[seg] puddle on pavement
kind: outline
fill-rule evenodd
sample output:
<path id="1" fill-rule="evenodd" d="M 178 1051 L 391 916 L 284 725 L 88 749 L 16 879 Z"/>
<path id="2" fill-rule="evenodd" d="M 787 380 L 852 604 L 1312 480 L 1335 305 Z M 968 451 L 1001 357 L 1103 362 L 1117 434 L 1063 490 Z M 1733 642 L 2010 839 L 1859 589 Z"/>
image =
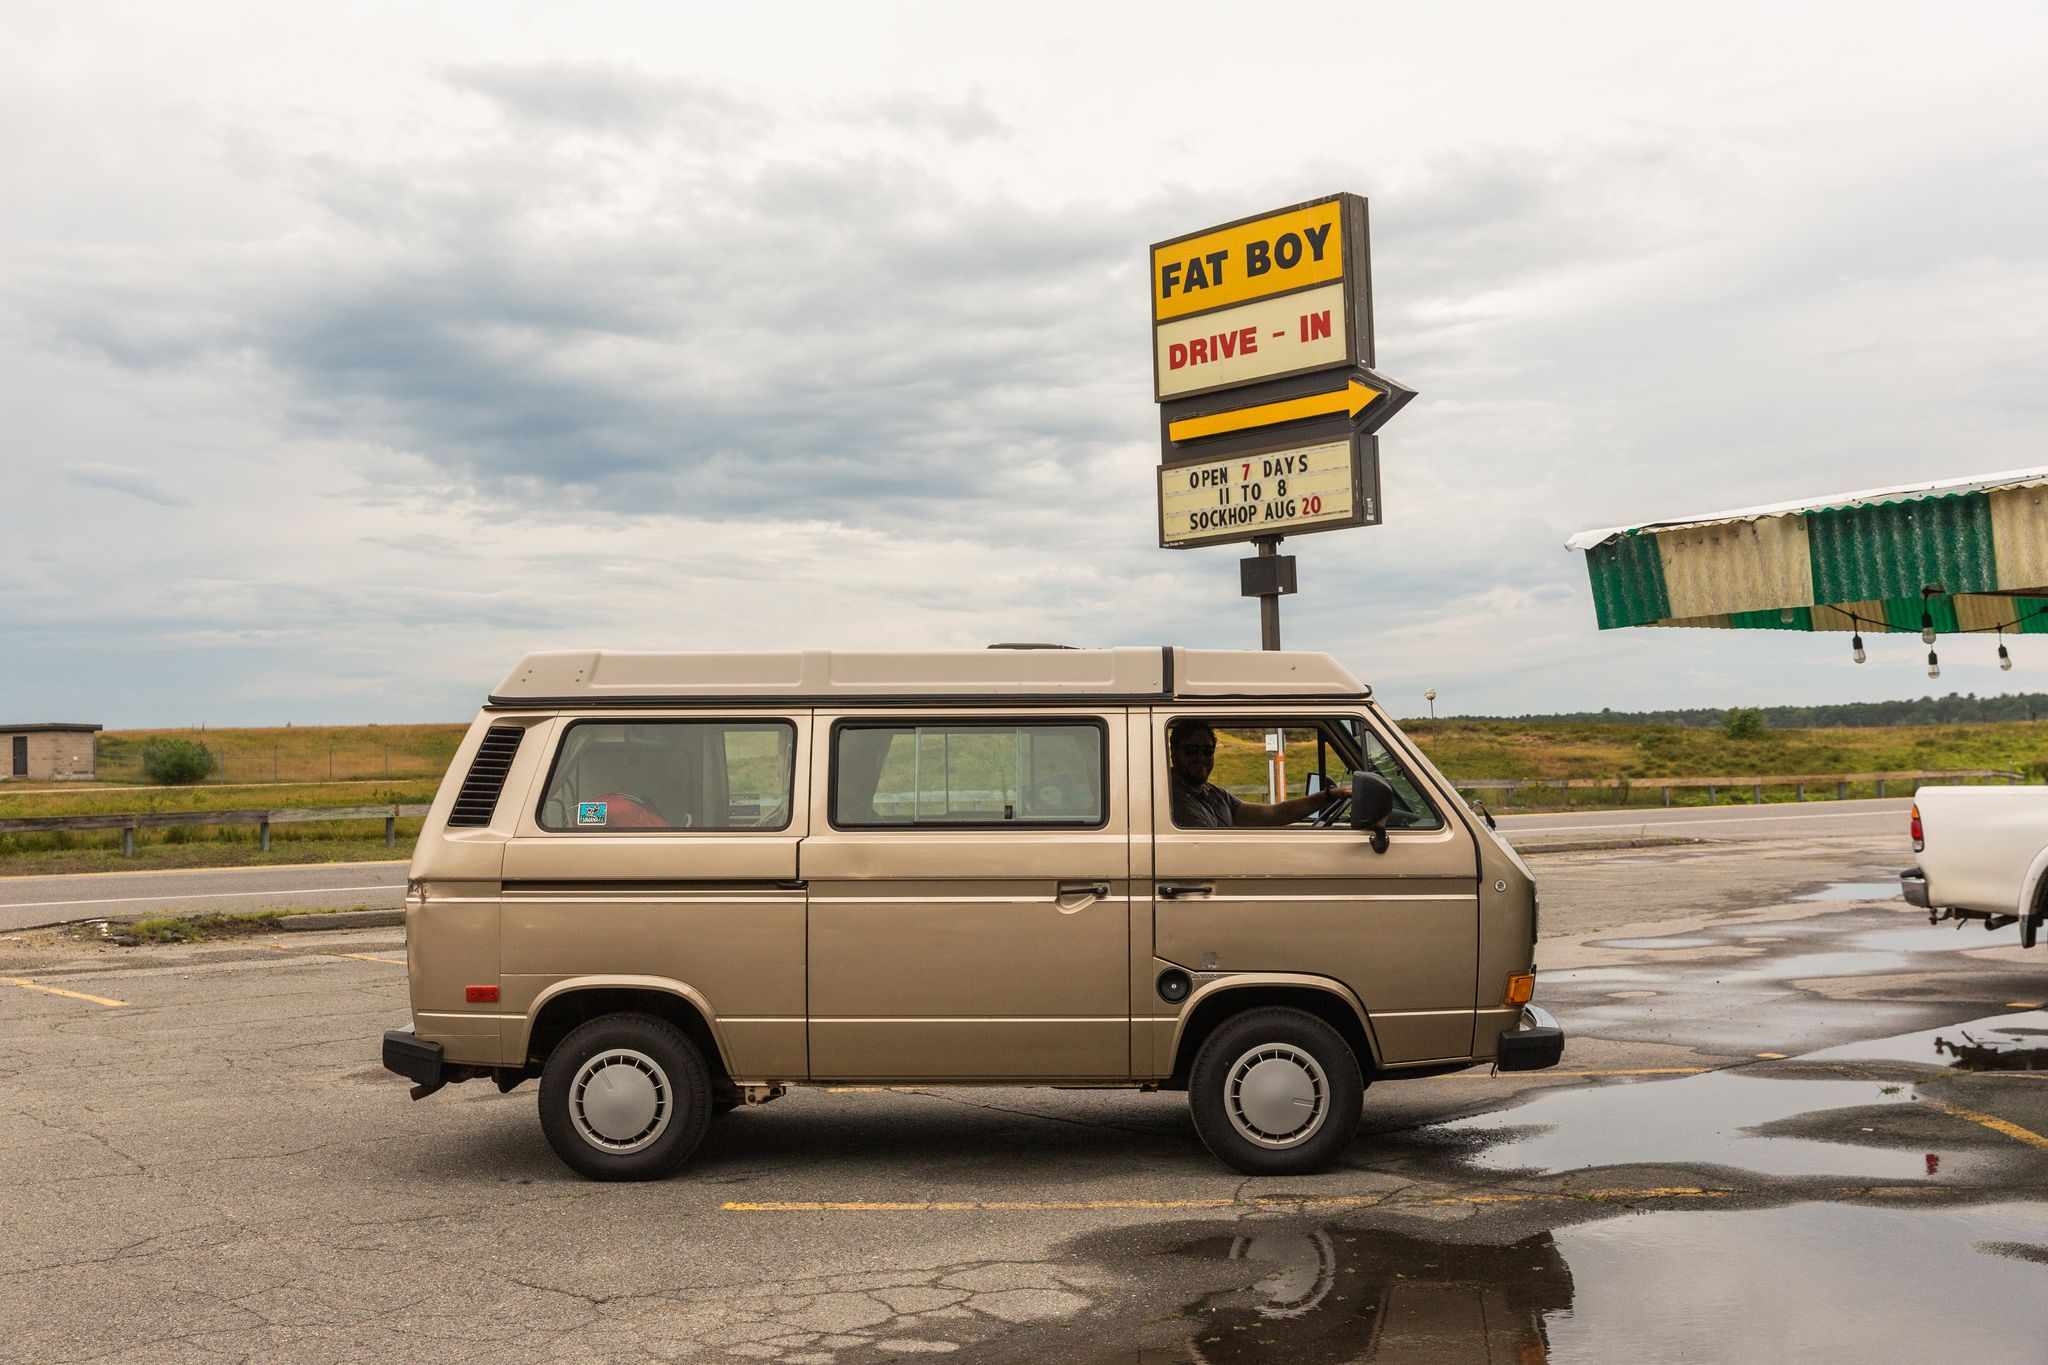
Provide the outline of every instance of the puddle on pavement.
<path id="1" fill-rule="evenodd" d="M 1800 1060 L 1896 1061 L 1969 1071 L 2048 1072 L 2048 1012 L 2033 1010 L 1997 1015 L 1889 1038 L 1866 1040 L 1805 1054 Z"/>
<path id="2" fill-rule="evenodd" d="M 1948 952 L 1987 948 L 2019 946 L 2017 924 L 2004 926 L 1996 930 L 1985 930 L 1984 921 L 1970 920 L 1958 925 L 1951 923 L 1910 929 L 1873 931 L 1852 936 L 1848 942 L 1867 950 L 1899 952 Z"/>
<path id="3" fill-rule="evenodd" d="M 1980 1153 L 1930 1147 L 1921 1141 L 1887 1147 L 1870 1126 L 1842 1117 L 1841 1140 L 1761 1134 L 1753 1130 L 1796 1122 L 1809 1132 L 1835 1111 L 1905 1108 L 1915 1121 L 1934 1111 L 1916 1105 L 1911 1086 L 1849 1080 L 1794 1080 L 1713 1073 L 1672 1081 L 1627 1083 L 1545 1093 L 1518 1107 L 1430 1126 L 1418 1136 L 1442 1135 L 1473 1148 L 1461 1159 L 1481 1171 L 1554 1173 L 1629 1165 L 1729 1167 L 1772 1177 L 1831 1177 L 1904 1182 L 1972 1177 L 1987 1165 Z"/>
<path id="4" fill-rule="evenodd" d="M 1897 879 L 1883 881 L 1862 881 L 1834 883 L 1796 898 L 1802 902 L 1847 902 L 1892 900 L 1901 898 L 1901 890 Z"/>
<path id="5" fill-rule="evenodd" d="M 1609 1218 L 1493 1244 L 1428 1232 L 1258 1222 L 1150 1251 L 1140 1249 L 1127 1268 L 1168 1294 L 1177 1280 L 1213 1283 L 1216 1270 L 1242 1270 L 1237 1286 L 1205 1294 L 1183 1308 L 1179 1322 L 1152 1325 L 1147 1345 L 1114 1355 L 1077 1351 L 1076 1358 L 1163 1365 L 1260 1361 L 1312 1365 L 1359 1361 L 1429 1363 L 1497 1362 L 1736 1361 L 1866 1362 L 1923 1358 L 2010 1361 L 2039 1359 L 2048 1207 L 2037 1203 L 1912 1210 L 1809 1203 L 1759 1211 L 1663 1211 Z"/>

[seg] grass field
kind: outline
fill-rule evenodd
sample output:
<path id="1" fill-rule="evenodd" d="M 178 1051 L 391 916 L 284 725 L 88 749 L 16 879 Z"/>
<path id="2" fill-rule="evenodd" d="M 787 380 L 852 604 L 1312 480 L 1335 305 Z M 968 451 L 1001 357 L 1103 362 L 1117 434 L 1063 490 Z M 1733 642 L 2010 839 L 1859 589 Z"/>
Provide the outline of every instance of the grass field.
<path id="1" fill-rule="evenodd" d="M 214 753 L 218 767 L 210 783 L 311 783 L 356 779 L 408 778 L 437 782 L 467 729 L 466 724 L 389 725 L 109 731 L 99 734 L 95 775 L 101 783 L 144 783 L 141 752 L 148 739 L 163 737 L 198 741 Z"/>
<path id="2" fill-rule="evenodd" d="M 1444 720 L 1411 722 L 1407 730 L 1440 769 L 1455 778 L 1636 778 L 1735 775 L 1775 775 L 1986 768 L 2023 772 L 2035 781 L 2048 780 L 2048 722 L 2013 722 L 1975 725 L 1830 728 L 1767 731 L 1753 739 L 1731 740 L 1717 730 L 1654 726 Z"/>

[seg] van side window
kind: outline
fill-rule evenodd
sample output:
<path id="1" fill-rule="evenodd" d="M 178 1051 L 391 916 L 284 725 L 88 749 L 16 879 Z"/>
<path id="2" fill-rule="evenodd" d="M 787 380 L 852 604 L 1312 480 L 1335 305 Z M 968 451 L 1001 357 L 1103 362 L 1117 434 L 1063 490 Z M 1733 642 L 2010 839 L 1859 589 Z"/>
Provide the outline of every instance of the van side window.
<path id="1" fill-rule="evenodd" d="M 834 732 L 832 823 L 841 828 L 951 826 L 1099 826 L 1105 823 L 1106 754 L 1103 725 L 1084 721 L 980 723 L 948 722 L 841 723 Z"/>
<path id="2" fill-rule="evenodd" d="M 1200 722 L 1213 732 L 1215 746 L 1210 773 L 1199 786 L 1176 772 L 1169 772 L 1176 828 L 1210 828 L 1216 825 L 1189 808 L 1197 804 L 1217 813 L 1228 803 L 1234 812 L 1240 803 L 1263 806 L 1269 803 L 1269 766 L 1277 756 L 1284 767 L 1281 801 L 1294 800 L 1329 786 L 1348 788 L 1351 771 L 1373 771 L 1394 787 L 1395 803 L 1387 823 L 1389 829 L 1432 830 L 1443 828 L 1443 818 L 1414 779 L 1376 734 L 1356 719 L 1331 717 L 1312 720 L 1277 718 L 1268 720 L 1212 717 Z M 1168 734 L 1178 743 L 1175 727 L 1199 722 L 1190 716 L 1173 722 Z M 1311 821 L 1305 816 L 1287 828 L 1308 828 Z M 1248 825 L 1250 820 L 1230 820 L 1224 827 Z M 1348 824 L 1340 820 L 1328 827 L 1348 831 Z M 1221 795 L 1203 793 L 1206 786 L 1220 789 Z"/>
<path id="3" fill-rule="evenodd" d="M 662 721 L 576 721 L 571 724 L 559 748 L 540 808 L 538 824 L 549 831 L 571 832 L 784 829 L 790 824 L 795 728 L 786 722 Z"/>

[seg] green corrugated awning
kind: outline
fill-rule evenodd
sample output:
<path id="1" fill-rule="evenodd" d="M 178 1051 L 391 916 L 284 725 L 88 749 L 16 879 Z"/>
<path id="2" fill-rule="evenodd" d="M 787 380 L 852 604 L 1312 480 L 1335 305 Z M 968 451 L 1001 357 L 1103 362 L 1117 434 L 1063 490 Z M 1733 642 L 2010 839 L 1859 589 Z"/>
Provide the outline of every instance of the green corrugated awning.
<path id="1" fill-rule="evenodd" d="M 1939 633 L 1985 630 L 2048 634 L 2048 468 L 1898 487 L 1579 533 L 1566 546 L 1585 553 L 1600 628 L 1648 625 L 1807 631 L 1919 632 L 1926 611 Z"/>

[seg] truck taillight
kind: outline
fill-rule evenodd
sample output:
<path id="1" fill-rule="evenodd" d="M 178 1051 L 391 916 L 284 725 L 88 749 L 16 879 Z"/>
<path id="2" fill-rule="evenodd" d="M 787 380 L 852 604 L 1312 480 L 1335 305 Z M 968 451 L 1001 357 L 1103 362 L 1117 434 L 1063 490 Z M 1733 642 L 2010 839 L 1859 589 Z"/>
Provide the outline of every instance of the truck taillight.
<path id="1" fill-rule="evenodd" d="M 1913 846 L 1915 852 L 1924 851 L 1925 844 L 1923 826 L 1920 812 L 1916 801 L 1911 808 L 1910 817 L 1910 834 Z"/>

